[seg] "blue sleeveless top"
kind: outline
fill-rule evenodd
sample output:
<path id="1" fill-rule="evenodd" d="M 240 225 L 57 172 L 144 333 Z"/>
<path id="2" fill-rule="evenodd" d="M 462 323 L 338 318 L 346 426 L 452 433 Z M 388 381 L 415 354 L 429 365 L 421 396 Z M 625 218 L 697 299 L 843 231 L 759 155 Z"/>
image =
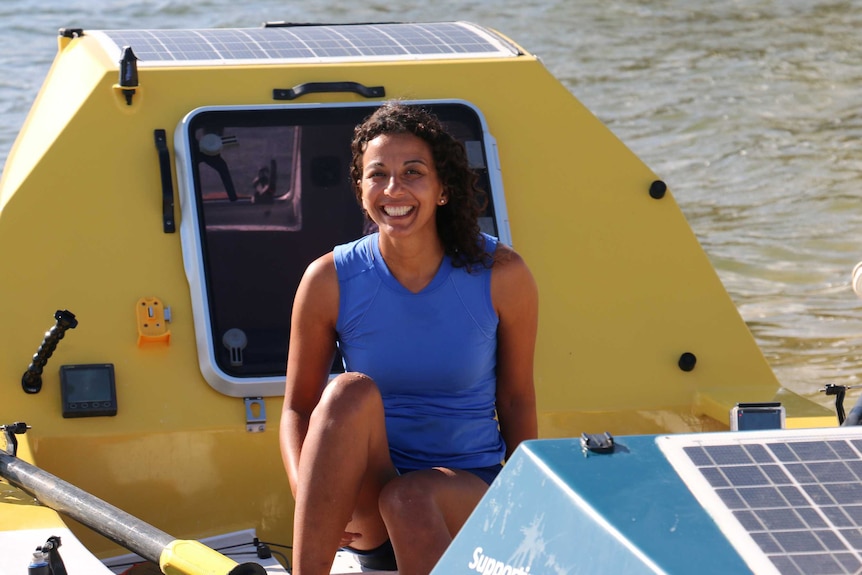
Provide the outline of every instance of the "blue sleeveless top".
<path id="1" fill-rule="evenodd" d="M 379 251 L 378 237 L 376 233 L 333 249 L 340 290 L 340 306 L 336 327 L 339 347 L 346 370 L 364 373 L 375 380 L 382 394 L 391 456 L 396 467 L 403 470 L 440 466 L 463 469 L 491 466 L 502 462 L 506 448 L 495 417 L 497 330 L 498 318 L 492 304 L 490 288 L 491 269 L 480 267 L 472 272 L 453 267 L 450 257 L 444 257 L 437 274 L 423 290 L 414 294 L 401 285 L 388 269 Z M 497 244 L 496 238 L 483 234 L 487 253 L 493 254 Z"/>

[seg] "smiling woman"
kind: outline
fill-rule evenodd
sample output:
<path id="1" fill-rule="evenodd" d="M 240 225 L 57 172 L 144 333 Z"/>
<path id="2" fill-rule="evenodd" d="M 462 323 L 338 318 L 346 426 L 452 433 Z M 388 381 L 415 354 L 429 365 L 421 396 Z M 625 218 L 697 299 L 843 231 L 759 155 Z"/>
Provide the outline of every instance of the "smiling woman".
<path id="1" fill-rule="evenodd" d="M 296 575 L 327 574 L 339 545 L 376 567 L 397 568 L 404 574 L 428 574 L 507 459 L 521 442 L 538 436 L 532 361 L 538 320 L 537 289 L 526 263 L 510 248 L 480 231 L 481 202 L 464 147 L 429 112 L 417 107 L 389 102 L 356 129 L 353 142 L 352 182 L 363 208 L 379 231 L 342 246 L 312 263 L 299 286 L 294 307 L 281 434 L 282 453 L 296 502 L 294 552 Z M 344 360 L 345 372 L 326 385 L 328 370 L 337 345 Z"/>
<path id="2" fill-rule="evenodd" d="M 381 135 L 366 143 L 361 159 L 364 169 L 359 184 L 362 205 L 365 212 L 377 225 L 381 233 L 381 240 L 398 242 L 409 238 L 413 243 L 434 258 L 442 257 L 443 247 L 436 229 L 436 210 L 447 203 L 447 194 L 438 177 L 429 145 L 417 136 L 396 133 Z M 412 291 L 417 292 L 426 286 L 431 277 L 417 278 L 401 277 L 395 266 L 396 262 L 386 254 L 397 255 L 394 247 L 380 245 L 390 269 L 396 277 Z"/>
<path id="3" fill-rule="evenodd" d="M 444 252 L 462 265 L 481 263 L 486 256 L 475 239 L 480 230 L 480 215 L 488 207 L 487 194 L 477 185 L 478 179 L 464 145 L 445 131 L 439 121 L 430 122 L 426 112 L 420 108 L 390 104 L 381 108 L 356 129 L 352 145 L 353 158 L 351 176 L 358 201 L 368 213 L 366 200 L 380 190 L 379 185 L 384 184 L 389 198 L 384 204 L 395 208 L 410 207 L 409 203 L 402 207 L 397 200 L 403 200 L 402 195 L 416 196 L 408 190 L 418 186 L 430 187 L 435 205 L 422 211 L 435 214 L 436 227 L 427 229 L 440 236 L 434 242 L 442 242 Z M 379 157 L 384 150 L 393 157 Z M 387 214 L 396 214 L 391 209 L 387 208 Z"/>

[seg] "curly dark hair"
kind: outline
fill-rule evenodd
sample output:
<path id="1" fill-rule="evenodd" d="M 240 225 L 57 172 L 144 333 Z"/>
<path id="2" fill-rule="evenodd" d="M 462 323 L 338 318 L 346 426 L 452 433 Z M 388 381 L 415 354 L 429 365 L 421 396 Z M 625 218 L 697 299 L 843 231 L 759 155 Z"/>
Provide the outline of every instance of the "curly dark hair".
<path id="1" fill-rule="evenodd" d="M 350 177 L 357 199 L 361 203 L 362 156 L 369 142 L 382 134 L 411 134 L 425 141 L 430 147 L 438 176 L 447 195 L 448 202 L 436 210 L 436 226 L 446 254 L 452 259 L 453 265 L 469 269 L 477 265 L 489 267 L 492 263 L 492 255 L 485 252 L 484 242 L 479 241 L 480 228 L 477 220 L 487 204 L 487 194 L 477 185 L 478 176 L 469 166 L 464 146 L 448 132 L 434 114 L 419 106 L 390 101 L 385 103 L 355 128 L 351 145 L 352 153 Z"/>

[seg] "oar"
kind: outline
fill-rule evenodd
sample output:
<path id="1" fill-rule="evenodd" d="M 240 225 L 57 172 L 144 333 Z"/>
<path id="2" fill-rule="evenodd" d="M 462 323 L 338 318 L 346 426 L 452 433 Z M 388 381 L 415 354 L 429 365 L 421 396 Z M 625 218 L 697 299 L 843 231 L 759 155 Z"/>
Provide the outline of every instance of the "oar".
<path id="1" fill-rule="evenodd" d="M 144 558 L 160 565 L 162 572 L 168 575 L 266 575 L 266 570 L 257 563 L 240 564 L 197 541 L 189 540 L 179 540 L 83 490 L 59 478 L 0 449 L 0 475 L 12 484 L 33 496 L 41 503 L 76 520 Z"/>

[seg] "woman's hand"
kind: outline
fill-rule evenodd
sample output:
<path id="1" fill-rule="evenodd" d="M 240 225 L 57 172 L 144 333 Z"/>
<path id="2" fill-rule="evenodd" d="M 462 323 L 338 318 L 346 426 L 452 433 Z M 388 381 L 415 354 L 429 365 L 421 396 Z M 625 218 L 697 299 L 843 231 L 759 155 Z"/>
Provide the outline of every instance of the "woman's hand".
<path id="1" fill-rule="evenodd" d="M 344 547 L 351 546 L 351 544 L 360 539 L 363 536 L 359 533 L 349 532 L 345 531 L 342 536 L 340 544 L 340 547 Z"/>

